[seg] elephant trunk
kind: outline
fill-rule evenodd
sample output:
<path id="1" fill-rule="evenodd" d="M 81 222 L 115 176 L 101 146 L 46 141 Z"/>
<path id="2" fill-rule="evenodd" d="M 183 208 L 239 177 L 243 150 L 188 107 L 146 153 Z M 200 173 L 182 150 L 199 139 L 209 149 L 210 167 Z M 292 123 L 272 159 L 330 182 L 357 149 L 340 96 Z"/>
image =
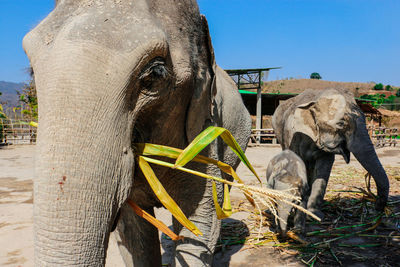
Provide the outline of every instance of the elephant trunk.
<path id="1" fill-rule="evenodd" d="M 365 124 L 365 116 L 360 116 L 356 121 L 356 128 L 355 132 L 352 137 L 349 141 L 348 147 L 349 149 L 360 163 L 373 177 L 377 187 L 378 198 L 376 204 L 377 210 L 382 210 L 385 206 L 388 199 L 389 191 L 389 181 L 386 173 L 377 155 L 373 145 L 371 141 L 367 130 Z"/>
<path id="2" fill-rule="evenodd" d="M 120 178 L 132 177 L 132 169 L 126 168 L 133 165 L 133 153 L 124 154 L 121 149 L 121 155 L 113 159 L 113 146 L 96 146 L 76 140 L 73 145 L 43 145 L 39 143 L 39 152 L 37 173 L 34 188 L 34 203 L 35 261 L 36 266 L 103 266 L 104 264 L 109 235 L 118 210 L 128 196 L 129 181 Z"/>
<path id="3" fill-rule="evenodd" d="M 279 230 L 283 237 L 285 237 L 287 232 L 289 229 L 290 220 L 292 209 L 292 205 L 289 204 L 281 201 L 277 201 L 277 206 L 278 224 Z M 289 183 L 280 181 L 280 179 L 288 179 L 288 177 L 275 177 L 276 180 L 273 189 L 285 191 L 294 189 L 293 185 Z M 298 190 L 294 190 L 296 191 L 292 192 L 295 196 L 298 196 L 299 194 Z"/>
<path id="4" fill-rule="evenodd" d="M 280 202 L 278 202 L 277 209 L 277 213 L 279 217 L 278 221 L 279 225 L 279 229 L 282 236 L 285 237 L 287 232 L 289 229 L 289 219 L 292 208 L 292 206 L 286 203 Z"/>
<path id="5" fill-rule="evenodd" d="M 34 227 L 35 249 L 35 266 L 104 266 L 109 234 L 118 211 L 129 195 L 133 177 L 134 157 L 131 147 L 132 134 L 132 122 L 120 103 L 112 98 L 109 102 L 101 101 L 98 95 L 82 90 L 88 84 L 80 84 L 79 79 L 66 81 L 64 87 L 57 75 L 62 72 L 49 73 L 50 80 L 37 79 L 37 85 L 47 89 L 46 93 L 39 92 L 39 123 L 36 162 L 36 177 L 34 183 Z"/>

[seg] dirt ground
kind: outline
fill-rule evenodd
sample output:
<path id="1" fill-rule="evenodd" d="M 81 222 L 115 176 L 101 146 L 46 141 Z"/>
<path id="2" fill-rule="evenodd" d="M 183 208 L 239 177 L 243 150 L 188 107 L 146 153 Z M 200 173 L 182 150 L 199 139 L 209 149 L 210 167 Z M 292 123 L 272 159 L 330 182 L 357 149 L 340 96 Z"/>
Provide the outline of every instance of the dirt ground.
<path id="1" fill-rule="evenodd" d="M 231 195 L 234 208 L 238 211 L 229 219 L 223 221 L 222 231 L 217 251 L 214 257 L 214 266 L 341 266 L 400 266 L 400 222 L 399 218 L 400 188 L 400 148 L 387 147 L 376 150 L 388 173 L 391 185 L 390 200 L 392 213 L 384 216 L 376 213 L 370 200 L 355 187 L 365 188 L 364 171 L 359 163 L 353 158 L 348 166 L 341 157 L 337 156 L 325 199 L 324 211 L 326 216 L 322 223 L 308 221 L 307 234 L 303 239 L 307 244 L 302 244 L 294 241 L 278 240 L 274 234 L 268 230 L 273 219 L 265 220 L 262 226 L 263 237 L 256 239 L 259 232 L 259 217 L 246 211 L 249 207 L 238 190 L 232 190 Z M 0 266 L 33 266 L 32 203 L 32 179 L 34 175 L 34 159 L 35 145 L 0 147 Z M 246 155 L 264 181 L 266 168 L 270 159 L 280 151 L 280 146 L 270 146 L 266 147 L 252 147 L 247 150 Z M 107 256 L 107 267 L 123 265 L 114 237 L 112 234 Z M 240 165 L 237 172 L 246 183 L 256 184 L 256 180 L 244 166 Z M 162 236 L 163 262 L 168 263 L 170 256 L 171 241 Z M 156 214 L 170 226 L 170 216 L 163 210 L 158 210 Z M 374 193 L 374 182 L 370 187 Z"/>

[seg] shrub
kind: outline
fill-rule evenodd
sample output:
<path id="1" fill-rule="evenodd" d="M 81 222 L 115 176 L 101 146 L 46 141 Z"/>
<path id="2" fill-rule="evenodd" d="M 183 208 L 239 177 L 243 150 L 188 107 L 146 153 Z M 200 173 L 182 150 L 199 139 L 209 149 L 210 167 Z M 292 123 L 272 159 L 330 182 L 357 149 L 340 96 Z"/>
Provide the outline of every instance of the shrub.
<path id="1" fill-rule="evenodd" d="M 382 83 L 377 83 L 379 84 L 374 84 L 376 85 L 372 88 L 375 90 L 383 90 L 384 87 Z"/>
<path id="2" fill-rule="evenodd" d="M 36 122 L 38 121 L 38 109 L 37 94 L 34 77 L 32 73 L 31 79 L 29 83 L 25 86 L 24 87 L 21 92 L 17 92 L 19 96 L 19 100 L 21 103 L 21 114 L 23 114 L 25 119 Z"/>
<path id="3" fill-rule="evenodd" d="M 379 84 L 375 84 L 374 89 L 375 90 L 383 90 L 384 88 L 383 84 L 381 83 L 377 83 Z"/>
<path id="4" fill-rule="evenodd" d="M 385 88 L 386 91 L 392 91 L 393 89 L 390 85 L 386 85 Z"/>
<path id="5" fill-rule="evenodd" d="M 374 102 L 369 102 L 373 107 L 378 108 L 384 103 L 385 99 L 386 96 L 383 94 L 379 94 L 369 95 L 365 94 L 359 97 L 362 99 L 368 100 L 372 100 Z"/>

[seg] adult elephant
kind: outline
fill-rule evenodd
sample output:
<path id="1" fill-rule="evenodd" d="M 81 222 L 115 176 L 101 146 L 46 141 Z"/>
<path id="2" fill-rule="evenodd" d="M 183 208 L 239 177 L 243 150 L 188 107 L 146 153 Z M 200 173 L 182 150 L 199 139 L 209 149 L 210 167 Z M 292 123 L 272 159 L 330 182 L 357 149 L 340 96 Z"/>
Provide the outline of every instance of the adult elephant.
<path id="1" fill-rule="evenodd" d="M 135 152 L 132 144 L 136 142 L 148 142 L 184 148 L 202 130 L 211 125 L 221 126 L 229 129 L 244 150 L 249 137 L 251 125 L 250 117 L 233 82 L 223 70 L 216 66 L 206 20 L 200 13 L 195 1 L 152 0 L 120 1 L 59 0 L 51 13 L 23 39 L 23 45 L 33 67 L 38 94 L 39 110 L 38 149 L 34 190 L 35 266 L 103 266 L 110 233 L 116 223 L 120 249 L 127 266 L 161 266 L 160 247 L 157 229 L 133 213 L 126 203 L 129 198 L 153 215 L 153 208 L 162 206 L 135 165 Z M 176 266 L 209 266 L 220 229 L 220 224 L 215 215 L 210 184 L 201 178 L 189 176 L 178 171 L 155 168 L 156 175 L 190 220 L 194 222 L 204 235 L 197 237 L 174 221 L 175 232 L 186 237 L 176 245 Z M 215 141 L 204 154 L 234 166 L 238 165 L 237 157 L 220 142 Z M 222 175 L 215 167 L 191 166 L 212 175 Z M 219 186 L 219 198 L 224 194 Z"/>
<path id="2" fill-rule="evenodd" d="M 311 190 L 307 208 L 321 217 L 324 215 L 319 210 L 322 203 L 333 163 L 335 154 L 342 154 L 347 164 L 350 162 L 350 151 L 366 170 L 371 173 L 377 186 L 378 198 L 376 204 L 377 210 L 382 210 L 387 203 L 389 191 L 389 183 L 388 178 L 378 158 L 365 126 L 365 116 L 356 103 L 352 94 L 339 90 L 314 90 L 310 89 L 280 104 L 273 115 L 272 122 L 277 138 L 283 149 L 290 149 L 300 156 L 306 165 L 308 180 Z"/>

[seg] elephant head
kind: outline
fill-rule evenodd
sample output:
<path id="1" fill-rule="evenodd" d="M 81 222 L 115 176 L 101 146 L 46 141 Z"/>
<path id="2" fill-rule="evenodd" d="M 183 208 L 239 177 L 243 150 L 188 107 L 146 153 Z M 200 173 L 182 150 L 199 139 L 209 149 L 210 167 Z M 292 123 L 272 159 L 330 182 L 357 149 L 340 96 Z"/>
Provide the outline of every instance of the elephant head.
<path id="1" fill-rule="evenodd" d="M 211 121 L 215 83 L 215 64 L 206 19 L 200 15 L 196 1 L 154 1 L 150 0 L 122 1 L 58 0 L 54 9 L 40 24 L 24 37 L 23 46 L 29 58 L 35 74 L 39 105 L 38 145 L 34 191 L 35 262 L 37 266 L 75 265 L 98 266 L 104 264 L 109 235 L 118 211 L 131 192 L 135 170 L 135 152 L 131 144 L 139 141 L 157 143 L 179 147 L 186 145 Z"/>
<path id="2" fill-rule="evenodd" d="M 298 105 L 295 111 L 294 116 L 295 129 L 307 134 L 314 142 L 319 149 L 329 153 L 342 154 L 347 164 L 350 159 L 350 152 L 347 144 L 352 140 L 356 129 L 356 121 L 358 117 L 362 116 L 362 113 L 355 102 L 353 98 L 344 95 L 334 90 L 326 90 L 318 98 Z"/>
<path id="3" fill-rule="evenodd" d="M 350 151 L 366 170 L 372 174 L 377 186 L 379 199 L 376 206 L 380 209 L 383 208 L 388 198 L 389 188 L 388 178 L 378 158 L 366 128 L 364 115 L 356 103 L 352 94 L 340 90 L 330 89 L 325 91 L 311 90 L 307 90 L 301 94 L 293 98 L 286 101 L 279 106 L 273 117 L 273 126 L 276 131 L 278 140 L 284 148 L 289 148 L 297 151 L 306 163 L 313 157 L 315 161 L 318 156 L 318 151 L 342 155 L 348 164 L 350 160 Z M 314 143 L 307 151 L 300 152 L 299 143 L 304 142 Z"/>
<path id="4" fill-rule="evenodd" d="M 267 183 L 268 187 L 273 189 L 285 191 L 289 192 L 293 195 L 300 198 L 300 202 L 293 200 L 292 202 L 306 208 L 306 204 L 308 199 L 307 195 L 309 191 L 307 176 L 306 167 L 301 158 L 292 151 L 287 149 L 278 154 L 272 158 L 268 165 L 266 173 Z M 277 220 L 278 224 L 278 228 L 283 236 L 285 236 L 288 230 L 294 227 L 296 231 L 304 232 L 305 228 L 305 214 L 289 203 L 282 201 L 277 201 L 276 205 L 278 218 Z"/>

